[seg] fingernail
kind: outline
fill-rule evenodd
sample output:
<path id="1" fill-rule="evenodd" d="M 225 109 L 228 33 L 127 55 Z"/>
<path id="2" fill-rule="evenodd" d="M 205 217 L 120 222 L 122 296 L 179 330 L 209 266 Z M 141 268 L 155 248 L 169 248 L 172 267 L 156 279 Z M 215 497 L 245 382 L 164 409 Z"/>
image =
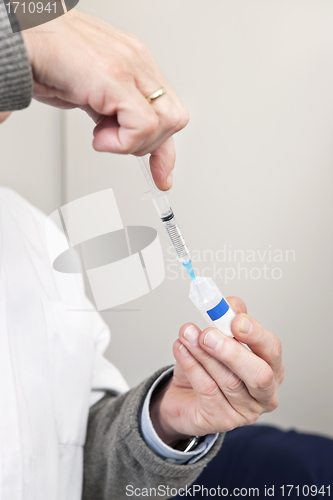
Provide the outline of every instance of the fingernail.
<path id="1" fill-rule="evenodd" d="M 244 315 L 240 325 L 240 332 L 247 334 L 252 332 L 253 326 L 250 320 L 245 316 Z"/>
<path id="2" fill-rule="evenodd" d="M 167 185 L 169 189 L 172 187 L 173 183 L 173 170 L 169 175 L 167 179 Z"/>
<path id="3" fill-rule="evenodd" d="M 180 353 L 185 356 L 189 355 L 189 352 L 186 347 L 182 344 L 181 344 L 179 348 Z"/>
<path id="4" fill-rule="evenodd" d="M 223 342 L 223 339 L 221 335 L 217 332 L 213 330 L 210 330 L 205 336 L 204 341 L 204 345 L 214 350 L 221 346 Z"/>
<path id="5" fill-rule="evenodd" d="M 197 329 L 192 325 L 191 325 L 187 327 L 184 333 L 184 336 L 189 343 L 193 345 L 198 345 L 199 335 L 199 333 Z"/>

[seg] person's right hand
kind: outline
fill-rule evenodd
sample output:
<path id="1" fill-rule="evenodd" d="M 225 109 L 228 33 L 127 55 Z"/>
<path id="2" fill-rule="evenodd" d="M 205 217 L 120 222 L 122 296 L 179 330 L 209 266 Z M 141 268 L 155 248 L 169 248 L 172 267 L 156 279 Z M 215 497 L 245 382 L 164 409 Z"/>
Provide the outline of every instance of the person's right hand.
<path id="1" fill-rule="evenodd" d="M 281 342 L 276 336 L 247 314 L 246 306 L 242 300 L 231 296 L 228 301 L 237 314 L 230 325 L 235 338 L 230 338 L 212 327 L 202 331 L 192 323 L 184 325 L 181 329 L 173 350 L 176 361 L 174 373 L 168 384 L 155 393 L 150 406 L 150 413 L 154 428 L 165 443 L 171 445 L 191 436 L 203 436 L 209 434 L 230 431 L 236 427 L 251 424 L 257 420 L 261 414 L 272 411 L 278 406 L 277 390 L 284 377 Z M 241 344 L 247 344 L 250 350 Z"/>
<path id="2" fill-rule="evenodd" d="M 44 25 L 22 32 L 33 72 L 34 80 L 34 98 L 42 102 L 65 109 L 78 107 L 86 111 L 96 123 L 94 134 L 93 146 L 98 151 L 141 156 L 151 152 L 151 171 L 157 186 L 162 190 L 167 190 L 172 185 L 172 171 L 175 161 L 175 154 L 172 135 L 182 129 L 189 121 L 188 111 L 173 88 L 160 71 L 147 47 L 135 36 L 121 31 L 99 20 L 73 10 L 48 24 L 49 33 Z M 167 93 L 150 104 L 146 98 L 164 85 Z"/>

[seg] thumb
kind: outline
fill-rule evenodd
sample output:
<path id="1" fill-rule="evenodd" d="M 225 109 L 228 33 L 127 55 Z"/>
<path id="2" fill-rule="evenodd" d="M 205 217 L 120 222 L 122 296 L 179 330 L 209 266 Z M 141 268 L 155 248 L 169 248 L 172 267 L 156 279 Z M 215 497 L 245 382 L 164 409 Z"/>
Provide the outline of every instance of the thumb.
<path id="1" fill-rule="evenodd" d="M 150 166 L 153 178 L 156 185 L 160 190 L 165 191 L 171 188 L 172 184 L 172 172 L 174 168 L 175 162 L 175 150 L 172 136 L 168 139 L 155 150 L 151 153 L 150 162 Z"/>

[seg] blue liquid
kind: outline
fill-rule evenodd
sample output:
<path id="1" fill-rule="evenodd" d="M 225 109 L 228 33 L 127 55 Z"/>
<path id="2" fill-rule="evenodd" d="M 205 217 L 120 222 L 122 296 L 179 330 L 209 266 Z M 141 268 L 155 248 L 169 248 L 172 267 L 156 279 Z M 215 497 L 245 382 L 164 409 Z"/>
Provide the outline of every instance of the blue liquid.
<path id="1" fill-rule="evenodd" d="M 191 260 L 186 263 L 183 263 L 183 265 L 185 268 L 191 279 L 191 280 L 195 280 L 196 279 L 194 271 L 192 266 L 192 262 Z"/>

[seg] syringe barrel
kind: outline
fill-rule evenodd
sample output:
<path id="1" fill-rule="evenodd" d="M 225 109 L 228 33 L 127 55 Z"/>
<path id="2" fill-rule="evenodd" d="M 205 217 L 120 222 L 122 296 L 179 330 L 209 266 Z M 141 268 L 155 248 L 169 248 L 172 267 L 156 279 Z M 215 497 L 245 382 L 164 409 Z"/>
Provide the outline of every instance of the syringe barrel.
<path id="1" fill-rule="evenodd" d="M 191 256 L 188 248 L 183 237 L 180 229 L 177 222 L 171 209 L 170 213 L 164 217 L 160 217 L 165 227 L 176 253 L 178 260 L 183 263 L 187 263 L 191 260 Z"/>
<path id="2" fill-rule="evenodd" d="M 216 328 L 229 337 L 233 337 L 231 330 L 231 324 L 233 319 L 236 315 L 214 282 L 211 278 L 197 277 L 195 280 L 191 281 L 190 294 L 190 298 L 202 315 L 209 326 Z"/>
<path id="3" fill-rule="evenodd" d="M 145 197 L 149 197 L 151 198 L 160 217 L 166 229 L 179 261 L 186 264 L 191 261 L 190 253 L 186 245 L 166 195 L 164 191 L 160 191 L 156 186 L 153 180 L 150 168 L 148 155 L 142 157 L 138 157 L 138 160 L 146 179 L 150 189 L 150 192 L 145 194 Z"/>
<path id="4" fill-rule="evenodd" d="M 155 196 L 151 198 L 159 215 L 161 219 L 162 219 L 169 216 L 174 213 L 173 212 L 166 195 L 155 195 Z"/>

